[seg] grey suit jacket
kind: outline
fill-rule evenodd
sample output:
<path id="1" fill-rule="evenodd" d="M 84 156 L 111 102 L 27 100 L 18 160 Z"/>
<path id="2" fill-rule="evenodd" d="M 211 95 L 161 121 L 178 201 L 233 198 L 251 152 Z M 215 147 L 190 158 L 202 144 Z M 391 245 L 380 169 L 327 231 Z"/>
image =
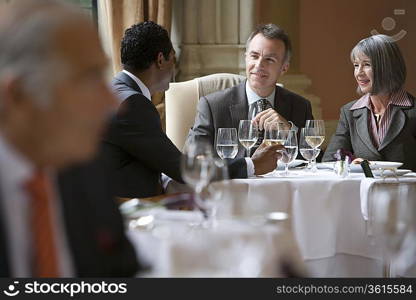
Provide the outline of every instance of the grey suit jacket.
<path id="1" fill-rule="evenodd" d="M 238 129 L 239 121 L 248 118 L 248 102 L 245 88 L 246 80 L 236 86 L 201 97 L 198 104 L 195 122 L 188 135 L 187 142 L 193 142 L 196 140 L 203 139 L 214 145 L 218 128 L 234 128 Z M 299 128 L 304 127 L 305 123 L 307 119 L 313 119 L 311 105 L 309 101 L 302 97 L 279 86 L 276 86 L 275 101 L 275 105 L 274 109 L 286 119 L 293 122 Z M 245 151 L 244 147 L 240 145 L 236 158 L 244 157 Z"/>
<path id="2" fill-rule="evenodd" d="M 351 106 L 357 101 L 352 101 L 341 108 L 340 118 L 336 132 L 332 138 L 323 157 L 323 161 L 334 161 L 333 154 L 340 148 L 351 151 L 355 156 L 370 160 L 392 161 L 403 162 L 402 168 L 416 170 L 416 158 L 415 154 L 416 148 L 416 114 L 415 101 L 414 96 L 407 94 L 412 102 L 412 106 L 407 107 L 393 106 L 392 119 L 386 135 L 382 143 L 378 149 L 374 146 L 370 136 L 368 124 L 368 108 L 363 108 L 350 111 Z"/>

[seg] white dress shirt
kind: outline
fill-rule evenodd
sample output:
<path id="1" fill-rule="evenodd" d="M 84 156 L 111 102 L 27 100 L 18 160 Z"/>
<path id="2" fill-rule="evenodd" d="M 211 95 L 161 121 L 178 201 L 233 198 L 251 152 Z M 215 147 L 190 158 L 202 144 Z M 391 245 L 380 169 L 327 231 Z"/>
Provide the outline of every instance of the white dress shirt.
<path id="1" fill-rule="evenodd" d="M 147 87 L 138 77 L 131 73 L 125 70 L 121 71 L 123 72 L 133 79 L 137 84 L 141 90 L 143 95 L 150 101 L 151 101 L 151 95 L 149 90 Z"/>
<path id="2" fill-rule="evenodd" d="M 30 199 L 24 187 L 24 186 L 33 174 L 34 168 L 30 161 L 19 153 L 8 143 L 4 137 L 0 133 L 0 186 L 1 198 L 0 205 L 2 205 L 4 214 L 1 218 L 5 220 L 4 224 L 5 228 L 9 258 L 9 265 L 11 273 L 11 277 L 32 277 L 32 256 L 33 258 L 30 222 Z M 60 201 L 52 201 L 52 225 L 57 246 L 58 264 L 61 277 L 67 277 L 74 276 L 72 261 L 67 242 L 62 218 Z M 53 196 L 53 200 L 59 200 L 56 191 Z"/>

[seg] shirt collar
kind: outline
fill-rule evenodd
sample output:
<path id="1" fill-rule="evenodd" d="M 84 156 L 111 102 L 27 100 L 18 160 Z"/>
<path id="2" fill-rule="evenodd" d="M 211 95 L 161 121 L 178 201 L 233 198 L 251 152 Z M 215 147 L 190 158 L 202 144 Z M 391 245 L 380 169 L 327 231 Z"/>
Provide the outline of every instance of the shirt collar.
<path id="1" fill-rule="evenodd" d="M 125 70 L 121 71 L 123 72 L 133 79 L 137 84 L 141 90 L 143 95 L 148 99 L 151 101 L 151 95 L 149 90 L 146 86 L 138 77 L 131 73 Z"/>
<path id="2" fill-rule="evenodd" d="M 403 107 L 412 106 L 412 103 L 408 95 L 405 90 L 402 89 L 397 92 L 391 95 L 388 105 L 405 106 Z M 371 110 L 370 98 L 370 94 L 365 94 L 355 102 L 353 106 L 349 110 L 354 110 L 366 107 Z"/>
<path id="3" fill-rule="evenodd" d="M 249 84 L 248 79 L 246 82 L 246 93 L 248 101 L 248 104 L 249 106 L 254 103 L 260 99 L 267 99 L 271 104 L 273 108 L 274 106 L 274 102 L 276 90 L 275 88 L 272 93 L 268 96 L 264 98 L 257 95 L 252 89 Z"/>
<path id="4" fill-rule="evenodd" d="M 0 159 L 1 163 L 0 172 L 0 176 L 2 181 L 8 184 L 24 184 L 32 175 L 34 168 L 33 164 L 25 157 L 18 152 L 6 139 L 0 132 Z"/>

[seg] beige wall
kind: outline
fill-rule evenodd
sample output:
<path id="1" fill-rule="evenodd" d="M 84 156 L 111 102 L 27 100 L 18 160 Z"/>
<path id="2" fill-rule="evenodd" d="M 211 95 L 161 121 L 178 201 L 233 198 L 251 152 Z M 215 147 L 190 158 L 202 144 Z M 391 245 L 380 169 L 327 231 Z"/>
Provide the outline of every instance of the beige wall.
<path id="1" fill-rule="evenodd" d="M 409 92 L 416 96 L 416 1 L 410 0 L 347 0 L 300 0 L 300 70 L 313 81 L 309 92 L 320 97 L 324 120 L 338 119 L 340 106 L 356 98 L 354 79 L 352 75 L 352 66 L 349 59 L 350 50 L 359 40 L 370 35 L 370 30 L 375 29 L 380 33 L 394 35 L 402 29 L 407 31 L 406 36 L 398 42 L 406 61 L 408 73 L 406 87 Z M 392 17 L 396 22 L 396 28 L 390 31 L 384 30 L 381 23 L 385 17 Z M 406 9 L 405 15 L 394 15 L 393 9 Z"/>

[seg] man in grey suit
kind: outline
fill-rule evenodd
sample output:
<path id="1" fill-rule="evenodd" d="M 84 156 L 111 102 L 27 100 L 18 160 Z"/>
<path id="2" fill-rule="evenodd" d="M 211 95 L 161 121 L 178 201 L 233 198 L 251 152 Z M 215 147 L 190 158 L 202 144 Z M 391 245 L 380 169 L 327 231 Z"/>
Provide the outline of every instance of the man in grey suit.
<path id="1" fill-rule="evenodd" d="M 306 119 L 313 119 L 311 105 L 308 100 L 288 90 L 276 85 L 280 76 L 288 71 L 291 52 L 291 46 L 289 38 L 285 32 L 274 24 L 260 25 L 249 37 L 246 46 L 246 72 L 247 80 L 236 86 L 225 90 L 216 92 L 199 99 L 195 122 L 189 133 L 187 142 L 192 142 L 196 139 L 205 139 L 214 145 L 218 128 L 227 127 L 238 128 L 240 120 L 249 119 L 254 119 L 262 130 L 267 123 L 278 121 L 284 124 L 286 128 L 304 127 Z M 269 108 L 254 116 L 248 115 L 254 105 L 261 99 L 266 99 Z M 245 151 L 240 144 L 237 158 L 244 157 Z"/>

